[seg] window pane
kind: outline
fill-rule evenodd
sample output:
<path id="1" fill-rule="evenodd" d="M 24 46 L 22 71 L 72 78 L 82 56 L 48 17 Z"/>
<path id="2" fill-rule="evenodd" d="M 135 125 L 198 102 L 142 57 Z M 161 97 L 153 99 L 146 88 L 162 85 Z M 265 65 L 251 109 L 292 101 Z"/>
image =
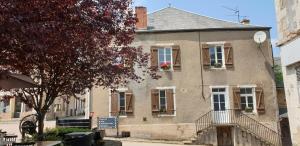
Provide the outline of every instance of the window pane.
<path id="1" fill-rule="evenodd" d="M 162 49 L 159 49 L 159 55 L 164 55 L 164 49 L 160 48 Z"/>
<path id="2" fill-rule="evenodd" d="M 165 98 L 160 98 L 160 103 L 161 105 L 165 105 L 166 101 L 165 103 Z"/>
<path id="3" fill-rule="evenodd" d="M 219 111 L 219 104 L 218 103 L 214 103 L 214 109 L 215 111 Z"/>
<path id="4" fill-rule="evenodd" d="M 215 47 L 217 48 L 217 53 L 222 53 L 222 47 L 220 46 Z"/>
<path id="5" fill-rule="evenodd" d="M 165 97 L 165 90 L 160 90 L 160 97 Z"/>
<path id="6" fill-rule="evenodd" d="M 244 96 L 241 96 L 241 103 L 243 104 L 244 103 L 245 105 L 246 101 L 246 100 Z"/>
<path id="7" fill-rule="evenodd" d="M 214 98 L 214 102 L 219 102 L 218 95 L 213 95 Z"/>
<path id="8" fill-rule="evenodd" d="M 221 103 L 221 110 L 225 110 L 225 103 Z"/>
<path id="9" fill-rule="evenodd" d="M 125 106 L 125 93 L 124 92 L 120 92 L 119 94 L 120 104 L 119 102 L 121 108 L 122 105 L 123 106 Z"/>
<path id="10" fill-rule="evenodd" d="M 215 59 L 211 59 L 211 66 L 214 66 L 215 64 Z"/>
<path id="11" fill-rule="evenodd" d="M 166 55 L 166 62 L 172 63 L 171 62 L 171 55 Z"/>
<path id="12" fill-rule="evenodd" d="M 225 98 L 224 94 L 220 94 L 220 102 L 225 102 Z"/>
<path id="13" fill-rule="evenodd" d="M 246 93 L 248 94 L 252 94 L 252 88 L 246 88 Z"/>
<path id="14" fill-rule="evenodd" d="M 219 92 L 225 92 L 225 88 L 219 88 Z"/>
<path id="15" fill-rule="evenodd" d="M 164 49 L 166 50 L 166 54 L 169 55 L 171 55 L 171 49 L 169 48 Z"/>
<path id="16" fill-rule="evenodd" d="M 245 94 L 246 92 L 245 88 L 240 88 L 240 94 Z"/>
<path id="17" fill-rule="evenodd" d="M 218 60 L 222 60 L 222 53 L 218 53 L 217 56 L 217 58 Z"/>
<path id="18" fill-rule="evenodd" d="M 252 96 L 248 96 L 248 103 L 253 103 L 253 97 Z"/>
<path id="19" fill-rule="evenodd" d="M 219 91 L 218 88 L 214 88 L 213 87 L 212 92 L 218 92 Z"/>
<path id="20" fill-rule="evenodd" d="M 253 104 L 248 104 L 248 108 L 249 107 L 253 109 Z"/>

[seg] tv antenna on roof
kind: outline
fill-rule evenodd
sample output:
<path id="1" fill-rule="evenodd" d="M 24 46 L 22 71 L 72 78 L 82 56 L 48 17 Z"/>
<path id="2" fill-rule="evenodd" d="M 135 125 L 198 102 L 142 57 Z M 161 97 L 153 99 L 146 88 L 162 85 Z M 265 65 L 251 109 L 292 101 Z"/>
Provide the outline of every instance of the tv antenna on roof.
<path id="1" fill-rule="evenodd" d="M 239 22 L 241 22 L 241 16 L 243 19 L 247 17 L 248 16 L 242 16 L 240 15 L 240 11 L 238 7 L 234 8 L 232 8 L 225 6 L 221 6 L 224 8 L 233 12 L 234 12 L 234 15 L 230 15 L 233 16 L 237 16 L 238 23 Z"/>

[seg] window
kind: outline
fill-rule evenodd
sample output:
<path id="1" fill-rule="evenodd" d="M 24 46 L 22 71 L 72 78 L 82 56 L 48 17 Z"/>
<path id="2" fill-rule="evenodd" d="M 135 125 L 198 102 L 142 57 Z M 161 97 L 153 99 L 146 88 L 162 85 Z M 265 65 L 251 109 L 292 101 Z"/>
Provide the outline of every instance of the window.
<path id="1" fill-rule="evenodd" d="M 159 87 L 155 89 L 152 89 L 151 91 L 151 95 L 152 109 L 152 113 L 155 115 L 169 115 L 174 116 L 176 115 L 175 110 L 175 98 L 174 94 L 175 90 L 175 87 Z"/>
<path id="2" fill-rule="evenodd" d="M 215 68 L 220 68 L 224 67 L 224 50 L 222 45 L 210 45 L 209 48 L 210 61 L 210 65 Z"/>
<path id="3" fill-rule="evenodd" d="M 119 92 L 119 109 L 120 115 L 126 115 L 126 106 L 125 103 L 126 105 L 125 93 L 126 92 Z"/>
<path id="4" fill-rule="evenodd" d="M 159 108 L 160 112 L 164 112 L 162 113 L 166 112 L 167 107 L 166 109 L 167 105 L 166 100 L 166 90 L 160 90 L 159 93 Z"/>
<path id="5" fill-rule="evenodd" d="M 226 90 L 225 88 L 212 88 L 213 103 L 213 107 L 214 111 L 224 111 L 226 108 L 226 102 L 225 98 Z"/>
<path id="6" fill-rule="evenodd" d="M 173 65 L 172 60 L 172 49 L 170 48 L 159 48 L 158 51 L 159 68 L 162 70 L 172 70 Z"/>
<path id="7" fill-rule="evenodd" d="M 59 104 L 55 104 L 54 107 L 54 112 L 62 111 L 61 110 L 61 105 Z"/>
<path id="8" fill-rule="evenodd" d="M 113 116 L 124 116 L 133 115 L 133 108 L 134 98 L 133 93 L 131 90 L 125 89 L 120 89 L 120 90 L 112 92 L 111 94 L 110 101 L 110 115 Z"/>
<path id="9" fill-rule="evenodd" d="M 244 111 L 249 112 L 253 112 L 254 106 L 254 101 L 253 88 L 240 88 L 241 108 Z"/>

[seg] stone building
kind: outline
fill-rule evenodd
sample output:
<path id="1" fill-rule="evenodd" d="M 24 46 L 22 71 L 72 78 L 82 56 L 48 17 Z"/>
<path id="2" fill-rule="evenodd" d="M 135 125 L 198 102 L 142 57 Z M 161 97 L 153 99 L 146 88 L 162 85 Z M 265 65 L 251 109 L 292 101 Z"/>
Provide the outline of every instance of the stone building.
<path id="1" fill-rule="evenodd" d="M 132 137 L 152 139 L 181 140 L 191 140 L 196 144 L 231 145 L 262 145 L 266 144 L 280 145 L 280 138 L 278 134 L 278 124 L 279 120 L 274 77 L 272 49 L 270 41 L 269 27 L 257 26 L 246 23 L 235 23 L 204 16 L 170 7 L 148 14 L 145 7 L 137 7 L 136 12 L 138 20 L 136 37 L 133 45 L 143 47 L 144 51 L 151 54 L 151 59 L 149 66 L 158 68 L 158 74 L 162 76 L 158 81 L 147 76 L 143 82 L 139 84 L 134 82 L 129 83 L 126 87 L 119 88 L 116 92 L 100 88 L 93 88 L 91 94 L 92 111 L 96 117 L 119 117 L 119 132 L 128 131 Z M 267 38 L 262 44 L 255 43 L 253 39 L 254 34 L 259 31 L 266 32 Z M 106 129 L 107 136 L 116 134 L 116 129 Z M 94 127 L 98 122 L 94 121 Z"/>
<path id="2" fill-rule="evenodd" d="M 292 141 L 293 145 L 298 146 L 300 145 L 300 114 L 300 48 L 300 0 L 276 0 L 276 9 L 278 29 L 278 36 L 279 36 L 277 45 L 280 47 L 281 53 L 281 58 L 285 90 L 287 102 L 289 122 L 290 122 L 290 126 Z"/>

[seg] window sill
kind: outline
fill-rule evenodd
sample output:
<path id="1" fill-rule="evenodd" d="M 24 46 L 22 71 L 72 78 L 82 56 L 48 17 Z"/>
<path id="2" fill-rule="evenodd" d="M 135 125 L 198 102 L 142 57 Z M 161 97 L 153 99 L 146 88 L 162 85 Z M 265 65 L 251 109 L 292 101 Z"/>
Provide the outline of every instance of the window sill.
<path id="1" fill-rule="evenodd" d="M 174 114 L 170 115 L 166 114 L 158 114 L 158 117 L 175 117 L 177 115 Z"/>
<path id="2" fill-rule="evenodd" d="M 226 70 L 226 67 L 214 68 L 216 67 L 210 67 L 211 70 Z"/>
<path id="3" fill-rule="evenodd" d="M 248 115 L 255 115 L 257 113 L 253 112 L 248 112 L 242 111 L 243 114 Z"/>
<path id="4" fill-rule="evenodd" d="M 159 69 L 160 72 L 173 72 L 174 70 L 173 69 L 167 70 Z"/>
<path id="5" fill-rule="evenodd" d="M 119 118 L 127 118 L 129 116 L 125 115 L 121 115 L 123 116 L 119 116 Z"/>

